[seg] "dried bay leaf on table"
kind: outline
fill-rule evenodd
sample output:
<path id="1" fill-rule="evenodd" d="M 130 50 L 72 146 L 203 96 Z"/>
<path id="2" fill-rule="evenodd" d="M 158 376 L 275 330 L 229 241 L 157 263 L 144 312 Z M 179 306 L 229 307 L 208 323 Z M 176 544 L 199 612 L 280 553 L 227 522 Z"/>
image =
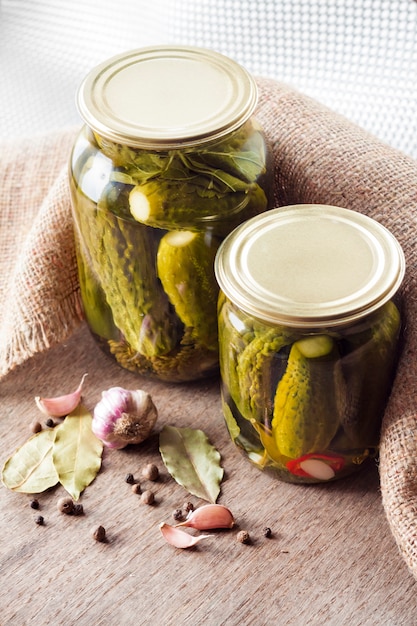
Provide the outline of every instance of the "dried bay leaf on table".
<path id="1" fill-rule="evenodd" d="M 80 404 L 75 411 L 66 417 L 63 423 L 57 427 L 52 456 L 54 465 L 58 474 L 59 480 L 63 486 L 73 499 L 77 500 L 82 492 L 95 478 L 101 466 L 101 460 L 103 448 L 103 443 L 92 433 L 92 415 Z"/>
<path id="2" fill-rule="evenodd" d="M 31 437 L 8 459 L 4 465 L 2 472 L 2 481 L 5 486 L 13 491 L 25 493 L 40 493 L 53 486 L 59 482 L 59 478 L 53 462 L 52 454 L 55 437 L 55 430 L 44 430 Z"/>
<path id="3" fill-rule="evenodd" d="M 220 485 L 225 471 L 220 465 L 220 454 L 212 445 L 203 431 L 197 429 L 172 427 L 165 425 L 160 433 L 159 446 L 162 459 L 168 471 L 177 482 L 192 494 L 210 502 L 215 503 L 220 492 Z"/>

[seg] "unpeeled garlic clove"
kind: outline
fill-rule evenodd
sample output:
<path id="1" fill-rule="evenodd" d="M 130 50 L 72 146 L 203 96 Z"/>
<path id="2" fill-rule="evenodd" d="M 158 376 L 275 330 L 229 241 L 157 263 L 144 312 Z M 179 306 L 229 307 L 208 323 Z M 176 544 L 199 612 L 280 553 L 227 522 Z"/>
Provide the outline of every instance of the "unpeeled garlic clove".
<path id="1" fill-rule="evenodd" d="M 87 374 L 84 374 L 78 387 L 73 393 L 68 394 L 52 398 L 47 398 L 35 397 L 35 401 L 41 412 L 50 417 L 64 417 L 71 413 L 79 404 L 81 399 L 81 393 L 84 380 Z"/>
<path id="2" fill-rule="evenodd" d="M 225 506 L 217 504 L 206 504 L 192 511 L 189 515 L 186 520 L 176 525 L 190 527 L 200 530 L 212 530 L 217 529 L 232 528 L 235 524 L 234 518 L 230 510 Z"/>
<path id="3" fill-rule="evenodd" d="M 175 527 L 169 525 L 165 523 L 161 523 L 159 527 L 162 534 L 165 540 L 171 545 L 177 548 L 183 549 L 195 546 L 197 543 L 203 539 L 212 537 L 209 535 L 205 535 L 193 536 Z"/>

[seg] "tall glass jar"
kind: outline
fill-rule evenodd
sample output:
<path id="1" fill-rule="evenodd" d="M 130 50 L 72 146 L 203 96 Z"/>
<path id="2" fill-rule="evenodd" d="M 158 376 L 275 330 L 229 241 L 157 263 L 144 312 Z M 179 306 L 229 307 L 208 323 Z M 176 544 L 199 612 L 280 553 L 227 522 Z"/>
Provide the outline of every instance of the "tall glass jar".
<path id="1" fill-rule="evenodd" d="M 78 94 L 78 108 L 85 123 L 73 148 L 70 165 L 70 178 L 81 294 L 87 323 L 102 348 L 127 369 L 174 383 L 208 376 L 218 371 L 217 301 L 218 287 L 214 275 L 214 259 L 221 240 L 240 223 L 272 206 L 273 176 L 271 153 L 263 132 L 253 115 L 257 100 L 256 83 L 244 68 L 220 54 L 204 49 L 184 47 L 161 47 L 137 50 L 112 58 L 91 71 L 82 84 Z"/>
<path id="2" fill-rule="evenodd" d="M 301 483 L 324 482 L 344 476 L 359 468 L 366 458 L 376 453 L 381 421 L 393 380 L 398 355 L 401 324 L 397 293 L 404 274 L 404 257 L 400 246 L 390 232 L 377 222 L 363 215 L 343 208 L 318 205 L 295 205 L 269 211 L 240 226 L 223 242 L 216 257 L 215 270 L 221 288 L 218 311 L 223 410 L 226 423 L 233 441 L 257 467 L 270 469 L 281 480 Z"/>

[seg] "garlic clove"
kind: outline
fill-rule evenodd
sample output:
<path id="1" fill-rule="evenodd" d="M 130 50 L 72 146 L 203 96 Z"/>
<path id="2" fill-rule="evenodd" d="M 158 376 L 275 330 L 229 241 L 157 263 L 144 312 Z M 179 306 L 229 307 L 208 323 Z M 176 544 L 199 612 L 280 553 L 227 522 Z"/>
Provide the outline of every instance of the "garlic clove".
<path id="1" fill-rule="evenodd" d="M 195 546 L 197 543 L 203 539 L 212 537 L 209 535 L 205 535 L 193 536 L 184 531 L 178 529 L 165 523 L 161 523 L 159 527 L 162 534 L 165 540 L 171 545 L 177 548 L 181 548 L 183 549 Z"/>
<path id="2" fill-rule="evenodd" d="M 330 480 L 335 477 L 335 472 L 333 468 L 327 463 L 319 459 L 315 459 L 307 459 L 301 462 L 300 463 L 300 468 L 310 476 L 319 480 Z"/>
<path id="3" fill-rule="evenodd" d="M 217 504 L 206 504 L 190 512 L 186 520 L 176 525 L 176 527 L 181 526 L 191 527 L 200 530 L 208 530 L 228 528 L 232 528 L 235 524 L 234 518 L 230 510 L 225 506 Z"/>
<path id="4" fill-rule="evenodd" d="M 51 417 L 64 417 L 71 413 L 79 404 L 81 399 L 82 385 L 83 387 L 84 380 L 87 374 L 84 374 L 78 387 L 73 393 L 51 398 L 47 398 L 35 397 L 35 402 L 42 413 Z"/>

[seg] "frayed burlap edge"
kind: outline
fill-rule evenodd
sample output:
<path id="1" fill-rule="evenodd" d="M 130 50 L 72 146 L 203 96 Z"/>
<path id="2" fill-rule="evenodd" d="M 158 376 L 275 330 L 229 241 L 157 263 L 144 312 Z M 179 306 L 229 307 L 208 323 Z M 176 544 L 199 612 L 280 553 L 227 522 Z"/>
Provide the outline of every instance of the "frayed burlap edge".
<path id="1" fill-rule="evenodd" d="M 17 261 L 9 281 L 9 290 L 0 329 L 0 377 L 8 372 L 35 354 L 42 352 L 66 339 L 82 320 L 72 223 L 70 213 L 67 165 L 65 165 L 41 206 L 23 247 L 20 251 Z"/>

